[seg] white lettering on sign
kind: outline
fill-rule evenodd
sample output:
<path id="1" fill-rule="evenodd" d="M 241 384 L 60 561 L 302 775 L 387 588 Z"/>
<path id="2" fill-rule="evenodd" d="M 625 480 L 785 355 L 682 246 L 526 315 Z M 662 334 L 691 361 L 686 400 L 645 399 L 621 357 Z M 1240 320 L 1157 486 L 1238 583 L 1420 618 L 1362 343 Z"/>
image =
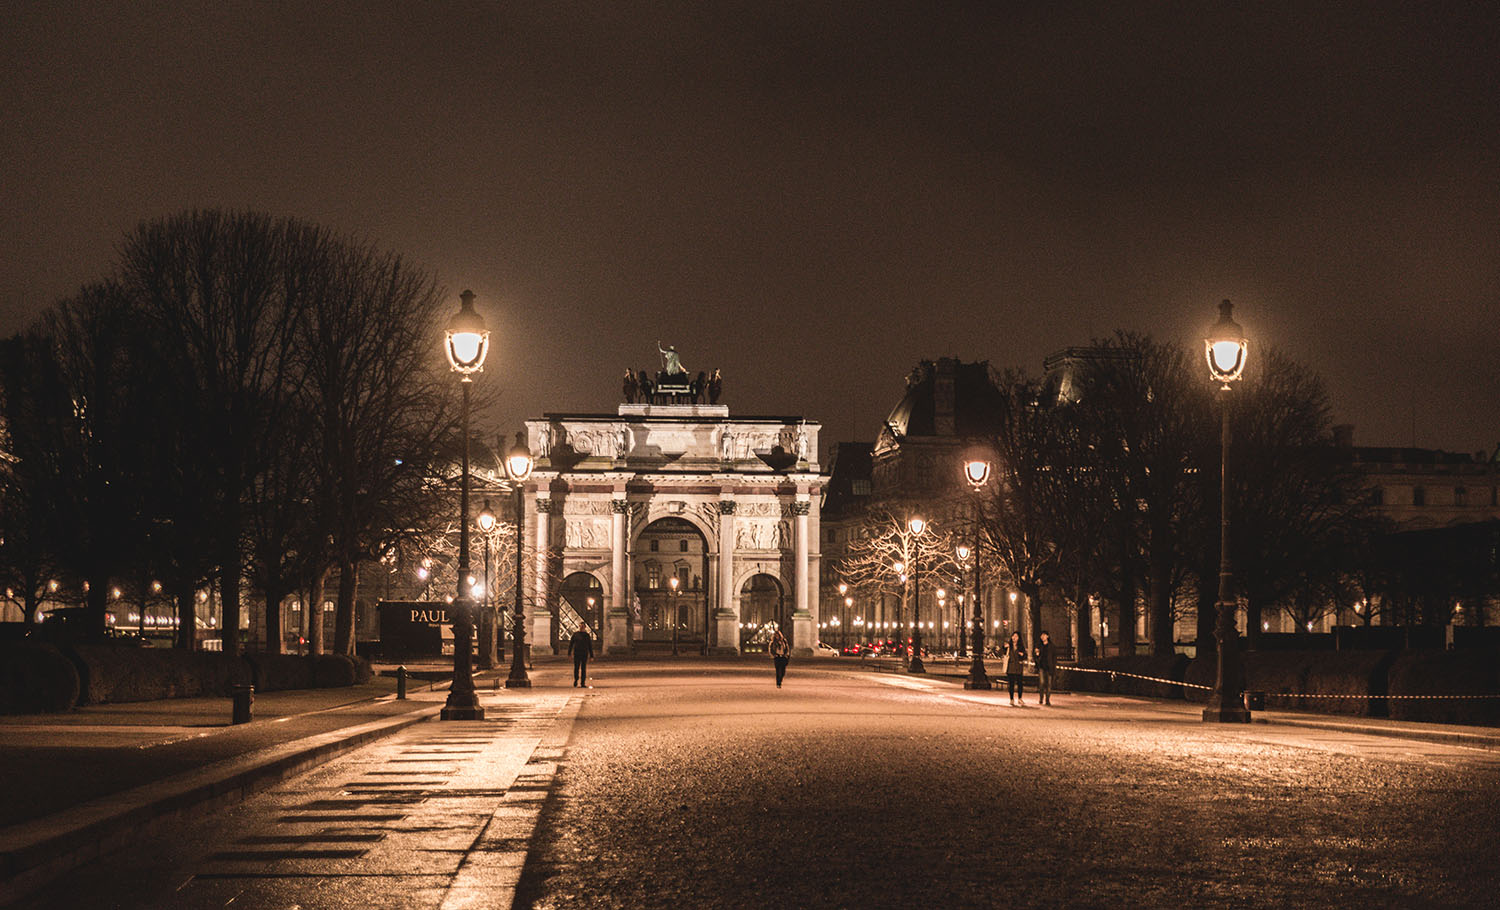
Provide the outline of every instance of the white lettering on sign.
<path id="1" fill-rule="evenodd" d="M 410 621 L 414 623 L 431 623 L 443 624 L 449 622 L 444 609 L 412 609 L 410 612 Z"/>

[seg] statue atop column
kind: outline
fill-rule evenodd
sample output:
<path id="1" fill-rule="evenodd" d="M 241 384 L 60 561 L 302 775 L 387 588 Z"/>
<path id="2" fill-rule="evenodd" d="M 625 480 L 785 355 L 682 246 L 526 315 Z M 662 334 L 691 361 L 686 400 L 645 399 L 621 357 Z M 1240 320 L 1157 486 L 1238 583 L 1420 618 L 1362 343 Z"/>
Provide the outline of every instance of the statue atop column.
<path id="1" fill-rule="evenodd" d="M 665 360 L 665 367 L 664 372 L 669 376 L 675 376 L 685 374 L 686 370 L 681 363 L 679 355 L 676 351 L 674 346 L 670 345 L 663 349 L 659 340 L 658 347 L 659 351 Z"/>

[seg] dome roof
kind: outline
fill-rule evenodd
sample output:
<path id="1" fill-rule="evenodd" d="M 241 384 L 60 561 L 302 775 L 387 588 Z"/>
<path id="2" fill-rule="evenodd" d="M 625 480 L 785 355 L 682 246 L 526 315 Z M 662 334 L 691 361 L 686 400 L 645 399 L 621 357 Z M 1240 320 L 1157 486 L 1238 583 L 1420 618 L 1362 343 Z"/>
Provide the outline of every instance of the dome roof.
<path id="1" fill-rule="evenodd" d="M 954 358 L 942 358 L 936 361 L 921 361 L 908 377 L 906 393 L 886 419 L 887 428 L 898 437 L 920 437 L 943 436 L 972 437 L 990 435 L 996 432 L 1000 393 L 995 384 L 987 361 L 964 363 Z"/>

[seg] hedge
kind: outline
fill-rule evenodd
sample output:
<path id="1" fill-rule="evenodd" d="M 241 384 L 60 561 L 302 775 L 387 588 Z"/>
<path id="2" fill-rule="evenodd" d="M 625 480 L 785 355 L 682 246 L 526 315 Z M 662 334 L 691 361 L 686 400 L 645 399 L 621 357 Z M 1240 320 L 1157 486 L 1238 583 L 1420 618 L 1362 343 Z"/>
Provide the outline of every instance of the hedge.
<path id="1" fill-rule="evenodd" d="M 58 647 L 49 643 L 26 641 L 0 645 L 0 713 L 36 713 L 68 710 L 75 705 L 133 702 L 186 697 L 228 697 L 231 685 L 250 683 L 262 692 L 298 689 L 344 687 L 367 682 L 374 676 L 367 660 L 346 655 L 332 654 L 309 656 L 251 653 L 235 658 L 216 652 L 145 648 L 114 643 L 68 644 Z"/>
<path id="2" fill-rule="evenodd" d="M 80 677 L 74 664 L 53 645 L 39 642 L 20 641 L 0 644 L 0 714 L 30 714 L 66 711 L 78 702 L 81 686 Z"/>
<path id="3" fill-rule="evenodd" d="M 1500 695 L 1500 655 L 1490 649 L 1427 651 L 1257 651 L 1245 653 L 1246 690 L 1266 693 L 1266 710 L 1305 710 L 1319 713 L 1364 716 L 1388 716 L 1394 719 L 1449 723 L 1500 726 L 1500 697 L 1480 699 L 1441 698 L 1415 701 L 1386 695 Z M 1147 676 L 1212 687 L 1218 670 L 1213 654 L 1190 662 L 1179 656 L 1142 656 L 1084 660 L 1081 667 Z M 1064 668 L 1063 683 L 1073 690 L 1207 701 L 1208 691 L 1103 674 L 1070 672 Z M 1335 698 L 1307 697 L 1318 695 L 1348 696 Z"/>

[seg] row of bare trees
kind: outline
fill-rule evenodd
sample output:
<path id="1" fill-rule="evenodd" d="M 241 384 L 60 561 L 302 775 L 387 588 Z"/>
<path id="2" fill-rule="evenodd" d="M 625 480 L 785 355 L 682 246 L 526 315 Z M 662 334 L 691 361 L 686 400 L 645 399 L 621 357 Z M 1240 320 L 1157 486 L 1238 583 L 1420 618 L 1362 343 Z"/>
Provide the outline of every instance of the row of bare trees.
<path id="1" fill-rule="evenodd" d="M 996 375 L 991 434 L 976 441 L 976 449 L 990 453 L 994 473 L 975 499 L 963 486 L 957 464 L 943 464 L 944 482 L 957 491 L 945 507 L 949 529 L 968 542 L 974 507 L 978 509 L 978 545 L 988 583 L 1012 585 L 1026 596 L 1033 635 L 1041 629 L 1044 598 L 1061 595 L 1076 618 L 1076 639 L 1086 647 L 1093 641 L 1088 619 L 1091 597 L 1113 604 L 1121 652 L 1135 654 L 1138 609 L 1147 611 L 1151 652 L 1172 653 L 1174 624 L 1187 605 L 1196 605 L 1198 647 L 1212 649 L 1218 564 L 1220 406 L 1231 407 L 1232 557 L 1238 596 L 1246 606 L 1249 636 L 1258 637 L 1265 610 L 1284 610 L 1304 620 L 1332 605 L 1350 606 L 1367 595 L 1360 583 L 1382 527 L 1372 513 L 1363 482 L 1347 453 L 1335 446 L 1326 392 L 1315 374 L 1276 350 L 1258 350 L 1240 386 L 1219 402 L 1197 356 L 1139 334 L 1122 332 L 1091 347 L 1064 391 L 1018 369 Z M 890 562 L 913 542 L 901 539 L 897 515 L 928 503 L 877 512 L 836 569 L 853 583 L 890 585 Z"/>
<path id="2" fill-rule="evenodd" d="M 0 389 L 12 458 L 0 472 L 0 571 L 31 622 L 51 580 L 60 576 L 86 583 L 87 626 L 103 634 L 108 590 L 123 583 L 143 593 L 147 578 L 158 582 L 177 603 L 180 647 L 194 647 L 198 590 L 216 583 L 221 597 L 226 651 L 237 648 L 244 588 L 263 596 L 269 648 L 280 649 L 281 601 L 293 591 L 312 591 L 311 604 L 322 604 L 325 583 L 337 584 L 334 650 L 351 653 L 358 567 L 426 529 L 414 526 L 441 465 L 440 446 L 454 434 L 452 388 L 440 371 L 436 280 L 401 257 L 308 223 L 249 212 L 197 211 L 143 224 L 123 240 L 110 275 L 58 304 L 27 331 L 2 343 Z M 321 623 L 312 622 L 313 647 L 321 649 Z"/>

